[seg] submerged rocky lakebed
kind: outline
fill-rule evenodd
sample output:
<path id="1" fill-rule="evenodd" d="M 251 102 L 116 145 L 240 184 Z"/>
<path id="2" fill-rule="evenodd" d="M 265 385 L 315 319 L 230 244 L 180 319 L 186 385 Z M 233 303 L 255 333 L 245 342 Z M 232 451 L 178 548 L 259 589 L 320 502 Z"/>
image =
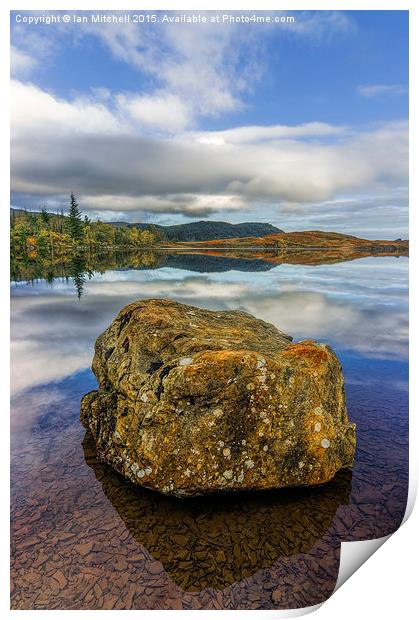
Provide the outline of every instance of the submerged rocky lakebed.
<path id="1" fill-rule="evenodd" d="M 160 268 L 144 265 L 130 268 L 129 259 L 104 271 L 78 272 L 54 280 L 12 281 L 12 559 L 12 609 L 281 609 L 314 605 L 331 595 L 337 579 L 341 541 L 377 538 L 393 532 L 402 520 L 406 503 L 408 475 L 407 359 L 407 258 L 380 257 L 329 265 L 281 265 L 267 269 L 230 259 L 200 257 L 198 272 L 195 260 L 163 261 Z M 79 400 L 97 385 L 90 368 L 94 341 L 126 303 L 149 298 L 163 298 L 213 310 L 243 310 L 293 335 L 295 341 L 313 338 L 332 347 L 343 366 L 349 419 L 357 424 L 357 446 L 353 469 L 342 469 L 329 483 L 313 487 L 179 499 L 136 486 L 98 459 L 93 438 L 79 423 Z"/>

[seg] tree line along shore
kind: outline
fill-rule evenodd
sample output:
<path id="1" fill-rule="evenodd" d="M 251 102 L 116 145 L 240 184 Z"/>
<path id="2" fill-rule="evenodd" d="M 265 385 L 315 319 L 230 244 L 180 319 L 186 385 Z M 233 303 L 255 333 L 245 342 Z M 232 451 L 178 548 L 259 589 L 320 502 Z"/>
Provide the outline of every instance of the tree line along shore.
<path id="1" fill-rule="evenodd" d="M 69 252 L 86 250 L 92 252 L 103 250 L 110 247 L 114 248 L 118 247 L 127 249 L 148 248 L 162 240 L 160 232 L 151 226 L 146 230 L 140 230 L 134 227 L 116 227 L 100 221 L 91 221 L 87 216 L 83 218 L 75 197 L 72 193 L 67 213 L 52 214 L 43 209 L 38 213 L 27 211 L 11 211 L 11 250 L 14 257 L 25 256 L 30 258 L 55 257 Z"/>
<path id="2" fill-rule="evenodd" d="M 317 261 L 325 254 L 344 260 L 370 255 L 408 256 L 409 240 L 368 240 L 351 235 L 327 231 L 303 231 L 285 232 L 269 224 L 257 222 L 234 224 L 223 222 L 202 221 L 172 226 L 163 226 L 139 223 L 91 221 L 86 215 L 83 219 L 75 196 L 71 194 L 68 211 L 54 214 L 43 209 L 39 212 L 11 209 L 11 260 L 48 260 L 53 262 L 58 258 L 77 253 L 99 254 L 110 250 L 128 252 L 155 250 L 194 253 L 209 252 L 214 253 L 229 252 L 253 254 L 255 258 L 266 259 L 266 252 L 288 257 L 302 254 L 314 253 Z"/>

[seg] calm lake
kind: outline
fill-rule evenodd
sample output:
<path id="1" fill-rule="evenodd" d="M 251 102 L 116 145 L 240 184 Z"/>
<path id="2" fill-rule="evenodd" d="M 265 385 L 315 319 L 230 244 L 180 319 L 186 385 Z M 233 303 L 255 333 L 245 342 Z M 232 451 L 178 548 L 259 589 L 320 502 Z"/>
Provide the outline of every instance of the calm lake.
<path id="1" fill-rule="evenodd" d="M 259 260 L 179 255 L 149 259 L 128 257 L 87 272 L 77 263 L 28 282 L 19 271 L 12 274 L 12 384 L 11 455 L 12 609 L 264 609 L 304 607 L 324 601 L 333 591 L 339 570 L 340 542 L 382 537 L 395 531 L 404 517 L 408 481 L 408 259 L 401 257 L 367 258 L 345 263 L 317 265 L 272 265 Z M 171 499 L 136 487 L 96 459 L 94 445 L 79 421 L 80 398 L 97 384 L 90 367 L 95 340 L 124 305 L 141 298 L 166 298 L 210 309 L 227 310 L 242 309 L 275 325 L 298 340 L 310 338 L 331 344 L 341 361 L 345 380 L 349 418 L 357 424 L 357 452 L 353 471 L 341 471 L 331 483 L 317 488 L 188 500 Z"/>

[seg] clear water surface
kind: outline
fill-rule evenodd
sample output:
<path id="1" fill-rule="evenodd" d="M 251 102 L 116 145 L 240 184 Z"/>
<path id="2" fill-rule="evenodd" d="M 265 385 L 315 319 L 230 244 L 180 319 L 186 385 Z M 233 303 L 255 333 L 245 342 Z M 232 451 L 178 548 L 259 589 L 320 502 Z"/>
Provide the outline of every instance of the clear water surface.
<path id="1" fill-rule="evenodd" d="M 408 480 L 408 352 L 407 258 L 369 258 L 343 263 L 313 266 L 284 264 L 272 267 L 261 262 L 184 256 L 161 261 L 161 267 L 130 268 L 126 260 L 123 267 L 47 280 L 12 281 L 12 522 L 12 609 L 262 609 L 303 607 L 323 601 L 333 592 L 338 572 L 341 541 L 372 539 L 395 532 L 404 515 Z M 331 344 L 343 364 L 350 420 L 357 423 L 357 450 L 354 470 L 341 472 L 332 482 L 320 488 L 188 501 L 172 499 L 137 488 L 96 459 L 94 446 L 79 421 L 79 398 L 97 385 L 90 368 L 94 342 L 123 306 L 139 298 L 167 298 L 211 309 L 243 309 L 291 334 L 296 341 L 310 337 Z"/>

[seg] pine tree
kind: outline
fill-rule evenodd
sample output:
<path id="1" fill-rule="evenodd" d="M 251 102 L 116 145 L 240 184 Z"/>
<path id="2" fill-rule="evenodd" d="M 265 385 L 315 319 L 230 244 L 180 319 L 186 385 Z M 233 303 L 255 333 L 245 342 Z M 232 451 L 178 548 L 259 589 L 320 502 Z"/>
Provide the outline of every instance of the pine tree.
<path id="1" fill-rule="evenodd" d="M 41 211 L 41 217 L 42 223 L 45 227 L 49 227 L 50 219 L 50 215 L 46 210 L 44 206 Z"/>
<path id="2" fill-rule="evenodd" d="M 73 241 L 77 241 L 81 239 L 82 235 L 82 218 L 80 210 L 78 208 L 78 204 L 73 193 L 71 193 L 70 204 L 67 221 L 66 223 L 68 232 L 73 240 Z"/>

